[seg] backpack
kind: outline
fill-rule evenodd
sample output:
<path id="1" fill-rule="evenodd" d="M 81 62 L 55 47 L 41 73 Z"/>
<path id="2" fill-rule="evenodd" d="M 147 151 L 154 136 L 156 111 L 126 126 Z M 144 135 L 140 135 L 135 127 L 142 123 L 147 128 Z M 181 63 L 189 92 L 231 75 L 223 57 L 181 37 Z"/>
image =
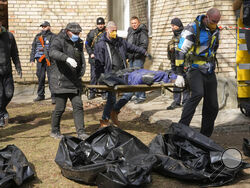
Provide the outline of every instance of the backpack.
<path id="1" fill-rule="evenodd" d="M 243 22 L 244 26 L 250 27 L 250 0 L 243 0 Z"/>

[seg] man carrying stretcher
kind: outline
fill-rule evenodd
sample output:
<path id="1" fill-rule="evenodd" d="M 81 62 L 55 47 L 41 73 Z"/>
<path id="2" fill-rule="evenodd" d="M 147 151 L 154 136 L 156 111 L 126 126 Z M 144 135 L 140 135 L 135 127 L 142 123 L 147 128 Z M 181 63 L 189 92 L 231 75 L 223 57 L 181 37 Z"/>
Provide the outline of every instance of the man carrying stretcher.
<path id="1" fill-rule="evenodd" d="M 127 68 L 126 60 L 126 56 L 127 52 L 135 52 L 143 54 L 148 57 L 147 51 L 144 48 L 138 47 L 134 45 L 127 42 L 122 38 L 117 36 L 117 26 L 113 21 L 109 21 L 106 27 L 106 32 L 95 46 L 94 52 L 95 58 L 95 67 L 101 72 L 105 73 L 116 72 L 123 69 Z M 100 121 L 100 126 L 103 127 L 110 125 L 109 120 L 110 118 L 114 124 L 118 125 L 119 123 L 117 116 L 120 110 L 128 101 L 127 98 L 125 101 L 124 97 L 126 97 L 126 92 L 124 95 L 116 104 L 116 97 L 115 92 L 108 92 L 108 95 L 106 104 L 104 107 L 102 118 Z"/>

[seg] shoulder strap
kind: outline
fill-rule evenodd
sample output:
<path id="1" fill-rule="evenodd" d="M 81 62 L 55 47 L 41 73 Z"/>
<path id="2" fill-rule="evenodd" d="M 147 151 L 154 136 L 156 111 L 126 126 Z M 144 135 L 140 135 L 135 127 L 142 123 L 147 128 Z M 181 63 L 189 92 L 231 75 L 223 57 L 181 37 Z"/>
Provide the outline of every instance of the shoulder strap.
<path id="1" fill-rule="evenodd" d="M 94 38 L 91 44 L 91 49 L 93 47 L 99 35 L 100 35 L 104 32 L 102 31 L 103 32 L 99 32 Z"/>
<path id="2" fill-rule="evenodd" d="M 193 50 L 195 56 L 196 54 L 197 56 L 196 52 L 197 46 L 201 45 L 200 44 L 200 31 L 199 22 L 196 20 L 194 21 L 196 25 L 196 34 L 194 48 L 194 52 Z"/>

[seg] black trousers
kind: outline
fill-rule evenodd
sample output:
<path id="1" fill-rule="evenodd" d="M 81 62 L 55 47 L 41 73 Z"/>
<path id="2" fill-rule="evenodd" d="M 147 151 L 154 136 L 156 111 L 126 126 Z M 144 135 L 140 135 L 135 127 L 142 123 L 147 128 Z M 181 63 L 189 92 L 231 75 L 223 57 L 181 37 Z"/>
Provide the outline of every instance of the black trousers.
<path id="1" fill-rule="evenodd" d="M 211 136 L 214 128 L 214 122 L 217 116 L 218 112 L 218 108 L 217 87 L 217 80 L 215 74 L 215 73 L 210 74 L 206 75 L 202 74 L 198 69 L 191 69 L 189 73 L 188 74 L 188 79 L 190 87 L 191 96 L 184 106 L 180 121 L 178 122 L 189 126 L 195 112 L 196 108 L 203 97 L 202 118 L 201 128 L 200 132 L 205 135 L 209 137 Z"/>
<path id="2" fill-rule="evenodd" d="M 51 128 L 52 128 L 51 132 L 55 133 L 56 132 L 60 132 L 60 122 L 62 115 L 64 112 L 66 107 L 67 99 L 69 98 L 71 102 L 73 109 L 73 116 L 77 134 L 80 134 L 84 132 L 84 114 L 83 105 L 81 97 L 81 95 L 79 94 L 67 93 L 69 94 L 55 94 L 56 105 L 54 110 L 52 113 L 52 119 Z"/>
<path id="3" fill-rule="evenodd" d="M 37 60 L 37 68 L 36 75 L 38 79 L 38 86 L 37 95 L 41 97 L 44 97 L 45 95 L 45 85 L 46 71 L 47 73 L 47 74 L 49 86 L 50 91 L 51 91 L 50 86 L 50 71 L 48 66 L 47 68 L 47 64 L 45 59 L 44 58 L 42 62 L 38 62 L 38 58 Z M 53 98 L 54 96 L 51 92 L 51 97 Z"/>
<path id="4" fill-rule="evenodd" d="M 183 106 L 188 100 L 190 97 L 190 93 L 189 89 L 186 89 L 182 92 L 180 92 L 182 89 L 174 87 L 173 89 L 174 93 L 173 92 L 174 103 L 177 104 L 181 105 L 182 102 Z M 181 103 L 181 99 L 182 97 L 182 101 Z"/>
<path id="5" fill-rule="evenodd" d="M 100 77 L 102 70 L 98 70 L 95 65 L 95 60 L 89 57 L 90 69 L 90 84 L 93 85 L 97 85 L 99 77 Z M 96 91 L 95 89 L 91 89 L 90 92 L 91 93 L 95 93 Z"/>
<path id="6" fill-rule="evenodd" d="M 5 112 L 7 112 L 6 108 L 9 103 L 11 100 L 13 96 L 14 92 L 14 85 L 13 78 L 12 74 L 7 74 L 9 75 L 0 76 L 0 118 L 2 118 L 3 117 Z"/>

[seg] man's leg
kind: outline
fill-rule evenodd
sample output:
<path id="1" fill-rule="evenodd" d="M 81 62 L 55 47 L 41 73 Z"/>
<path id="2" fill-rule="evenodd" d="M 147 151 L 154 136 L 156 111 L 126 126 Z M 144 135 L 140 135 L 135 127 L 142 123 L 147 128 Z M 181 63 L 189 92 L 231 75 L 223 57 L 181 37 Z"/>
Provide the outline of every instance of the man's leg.
<path id="1" fill-rule="evenodd" d="M 38 101 L 46 99 L 45 98 L 45 77 L 46 65 L 44 61 L 41 62 L 41 63 L 37 61 L 37 70 L 36 74 L 38 79 L 38 88 L 37 93 L 38 97 L 33 101 Z"/>
<path id="2" fill-rule="evenodd" d="M 14 83 L 12 74 L 9 75 L 4 78 L 3 84 L 4 88 L 3 100 L 3 104 L 2 108 L 3 108 L 5 124 L 7 125 L 8 123 L 9 115 L 6 108 L 7 106 L 10 102 L 13 97 L 14 91 Z"/>
<path id="3" fill-rule="evenodd" d="M 50 74 L 51 74 L 50 71 L 50 67 L 46 65 L 46 69 L 47 73 L 48 81 L 49 88 L 51 95 L 52 104 L 55 104 L 55 96 L 51 91 L 51 86 L 49 85 L 51 85 L 50 81 L 51 83 Z"/>
<path id="4" fill-rule="evenodd" d="M 214 128 L 214 123 L 218 113 L 218 106 L 217 87 L 217 82 L 216 77 L 214 72 L 212 75 L 207 75 L 205 82 L 205 88 L 203 105 L 202 114 L 202 118 L 201 133 L 209 137 L 211 136 Z"/>
<path id="5" fill-rule="evenodd" d="M 132 92 L 128 93 L 124 93 L 122 97 L 120 99 L 114 106 L 112 111 L 111 112 L 111 118 L 112 122 L 116 125 L 119 125 L 120 123 L 118 119 L 118 115 L 120 111 L 121 108 L 126 105 L 131 98 L 132 98 L 133 94 Z"/>
<path id="6" fill-rule="evenodd" d="M 56 103 L 54 111 L 53 110 L 52 115 L 51 120 L 52 118 L 51 127 L 51 133 L 56 134 L 57 134 L 61 135 L 60 130 L 60 121 L 63 113 L 64 113 L 66 105 L 67 99 L 68 98 L 67 94 L 55 94 L 55 97 Z"/>
<path id="7" fill-rule="evenodd" d="M 190 93 L 189 89 L 186 89 L 181 93 L 183 97 L 182 102 L 183 107 L 184 106 L 186 102 L 187 102 L 190 97 Z"/>
<path id="8" fill-rule="evenodd" d="M 116 96 L 114 92 L 108 92 L 107 101 L 104 107 L 103 115 L 102 116 L 102 120 L 108 120 L 110 119 L 110 115 L 114 105 L 116 101 Z"/>
<path id="9" fill-rule="evenodd" d="M 204 95 L 204 89 L 203 76 L 201 72 L 197 69 L 193 70 L 192 70 L 189 72 L 190 76 L 188 81 L 190 86 L 191 95 L 190 99 L 186 102 L 185 106 L 184 106 L 180 121 L 178 122 L 189 126 L 195 112 L 196 108 Z"/>
<path id="10" fill-rule="evenodd" d="M 0 127 L 4 127 L 5 123 L 4 118 L 4 109 L 3 105 L 5 104 L 3 104 L 5 99 L 4 98 L 4 86 L 3 81 L 4 83 L 4 77 L 2 76 L 0 76 Z"/>
<path id="11" fill-rule="evenodd" d="M 71 101 L 73 109 L 73 116 L 76 129 L 77 134 L 79 135 L 84 133 L 85 132 L 84 129 L 84 114 L 83 103 L 81 98 L 81 94 L 80 93 L 78 94 L 72 94 L 68 95 L 71 97 L 69 97 Z"/>
<path id="12" fill-rule="evenodd" d="M 93 59 L 89 58 L 90 66 L 90 75 L 91 73 L 90 78 L 91 76 L 90 84 L 93 85 L 97 85 L 96 72 L 95 68 L 94 61 Z M 97 92 L 93 89 L 91 89 L 89 94 L 88 99 L 90 100 L 95 98 L 95 92 Z"/>
<path id="13" fill-rule="evenodd" d="M 182 89 L 175 87 L 173 89 L 174 94 L 173 92 L 173 98 L 174 100 L 171 105 L 166 108 L 168 110 L 174 110 L 176 108 L 181 107 L 180 105 L 181 99 L 181 95 L 180 90 Z"/>

